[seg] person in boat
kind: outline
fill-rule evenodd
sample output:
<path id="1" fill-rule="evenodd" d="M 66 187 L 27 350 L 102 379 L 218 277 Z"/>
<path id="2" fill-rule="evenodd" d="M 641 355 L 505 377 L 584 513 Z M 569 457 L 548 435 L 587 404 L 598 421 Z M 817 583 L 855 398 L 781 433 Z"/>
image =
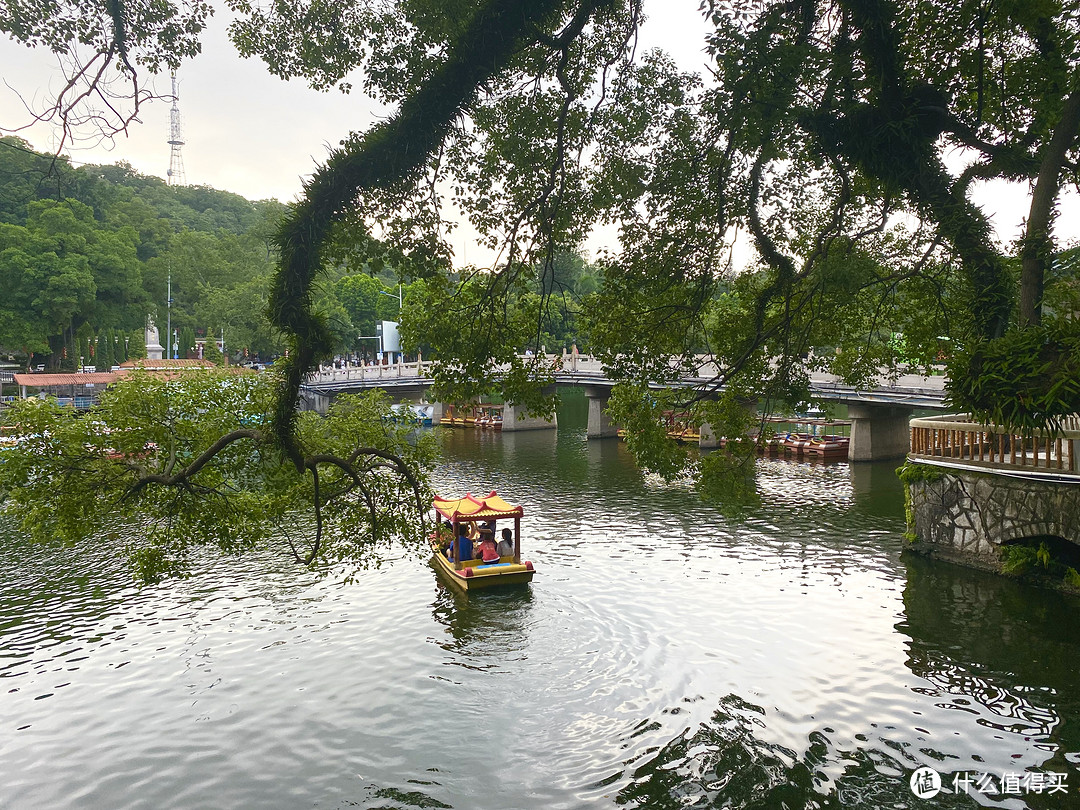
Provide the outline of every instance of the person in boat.
<path id="1" fill-rule="evenodd" d="M 510 528 L 503 528 L 501 538 L 497 545 L 497 551 L 500 557 L 514 556 L 514 545 L 512 533 Z"/>
<path id="2" fill-rule="evenodd" d="M 478 554 L 481 560 L 486 564 L 498 562 L 500 556 L 497 550 L 492 530 L 487 528 L 482 528 L 480 534 L 481 537 L 478 548 Z"/>
<path id="3" fill-rule="evenodd" d="M 451 522 L 447 520 L 442 522 L 439 527 L 439 533 L 438 537 L 439 547 L 447 558 L 453 560 L 453 543 L 455 538 L 455 534 L 453 526 Z"/>
<path id="4" fill-rule="evenodd" d="M 457 529 L 457 561 L 462 562 L 473 558 L 473 545 L 468 536 L 468 525 L 465 523 L 459 523 Z"/>

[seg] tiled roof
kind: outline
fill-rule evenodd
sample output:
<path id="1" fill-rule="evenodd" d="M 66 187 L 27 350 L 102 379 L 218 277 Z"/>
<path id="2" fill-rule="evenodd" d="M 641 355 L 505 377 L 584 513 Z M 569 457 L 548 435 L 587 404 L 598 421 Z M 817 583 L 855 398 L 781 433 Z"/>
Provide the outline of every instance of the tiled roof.
<path id="1" fill-rule="evenodd" d="M 65 386 L 105 385 L 111 384 L 120 376 L 122 372 L 96 372 L 94 373 L 23 373 L 14 375 L 14 380 L 17 385 L 43 388 Z"/>

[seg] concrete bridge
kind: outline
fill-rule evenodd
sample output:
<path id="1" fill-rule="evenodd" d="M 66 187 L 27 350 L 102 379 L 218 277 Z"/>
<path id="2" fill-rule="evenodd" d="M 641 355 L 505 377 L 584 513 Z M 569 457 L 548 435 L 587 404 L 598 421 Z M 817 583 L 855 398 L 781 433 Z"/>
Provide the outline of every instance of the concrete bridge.
<path id="1" fill-rule="evenodd" d="M 909 420 L 914 409 L 944 409 L 944 377 L 901 376 L 894 380 L 882 380 L 874 387 L 856 388 L 845 384 L 833 375 L 815 374 L 811 376 L 811 392 L 818 398 L 847 405 L 851 427 L 849 460 L 855 461 L 903 458 L 909 447 Z M 432 380 L 424 373 L 432 367 L 430 361 L 387 365 L 326 368 L 311 375 L 301 389 L 305 407 L 324 413 L 336 394 L 381 388 L 397 399 L 419 401 L 425 397 Z M 540 358 L 554 368 L 554 386 L 583 388 L 589 401 L 588 438 L 614 437 L 617 427 L 608 417 L 605 410 L 615 380 L 608 378 L 599 360 L 583 355 L 564 353 Z M 506 431 L 555 427 L 555 423 L 526 417 L 511 403 L 505 407 L 502 430 Z M 677 385 L 690 389 L 703 385 L 716 376 L 718 369 L 714 363 L 703 360 L 695 375 L 682 377 Z M 717 440 L 708 425 L 702 425 L 701 447 L 717 447 Z"/>

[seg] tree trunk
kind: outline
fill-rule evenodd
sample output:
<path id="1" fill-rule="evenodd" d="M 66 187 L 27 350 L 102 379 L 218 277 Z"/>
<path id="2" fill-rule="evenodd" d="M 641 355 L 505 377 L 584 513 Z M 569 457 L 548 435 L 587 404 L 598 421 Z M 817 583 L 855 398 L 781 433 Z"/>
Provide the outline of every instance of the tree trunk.
<path id="1" fill-rule="evenodd" d="M 1019 319 L 1019 327 L 1038 326 L 1041 321 L 1041 311 L 1045 277 L 1053 256 L 1051 229 L 1054 213 L 1054 204 L 1057 199 L 1060 186 L 1060 177 L 1068 151 L 1075 139 L 1080 121 L 1080 89 L 1074 89 L 1065 102 L 1060 120 L 1043 156 L 1033 192 L 1026 230 L 1021 242 L 1020 256 L 1022 260 Z"/>

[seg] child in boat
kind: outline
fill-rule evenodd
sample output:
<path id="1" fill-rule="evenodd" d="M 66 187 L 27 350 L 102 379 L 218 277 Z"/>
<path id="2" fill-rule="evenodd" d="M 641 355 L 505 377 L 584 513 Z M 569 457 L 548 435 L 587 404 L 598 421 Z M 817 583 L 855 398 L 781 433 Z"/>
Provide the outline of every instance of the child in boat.
<path id="1" fill-rule="evenodd" d="M 503 528 L 502 533 L 502 538 L 497 545 L 497 551 L 500 557 L 513 556 L 514 552 L 514 545 L 512 533 L 509 528 Z"/>
<path id="2" fill-rule="evenodd" d="M 499 561 L 499 556 L 493 536 L 492 530 L 487 528 L 483 528 L 480 533 L 481 537 L 479 545 L 479 556 L 484 563 L 494 563 Z"/>
<path id="3" fill-rule="evenodd" d="M 457 561 L 462 562 L 473 558 L 473 549 L 472 542 L 468 536 L 468 526 L 464 523 L 458 523 L 457 550 Z"/>

